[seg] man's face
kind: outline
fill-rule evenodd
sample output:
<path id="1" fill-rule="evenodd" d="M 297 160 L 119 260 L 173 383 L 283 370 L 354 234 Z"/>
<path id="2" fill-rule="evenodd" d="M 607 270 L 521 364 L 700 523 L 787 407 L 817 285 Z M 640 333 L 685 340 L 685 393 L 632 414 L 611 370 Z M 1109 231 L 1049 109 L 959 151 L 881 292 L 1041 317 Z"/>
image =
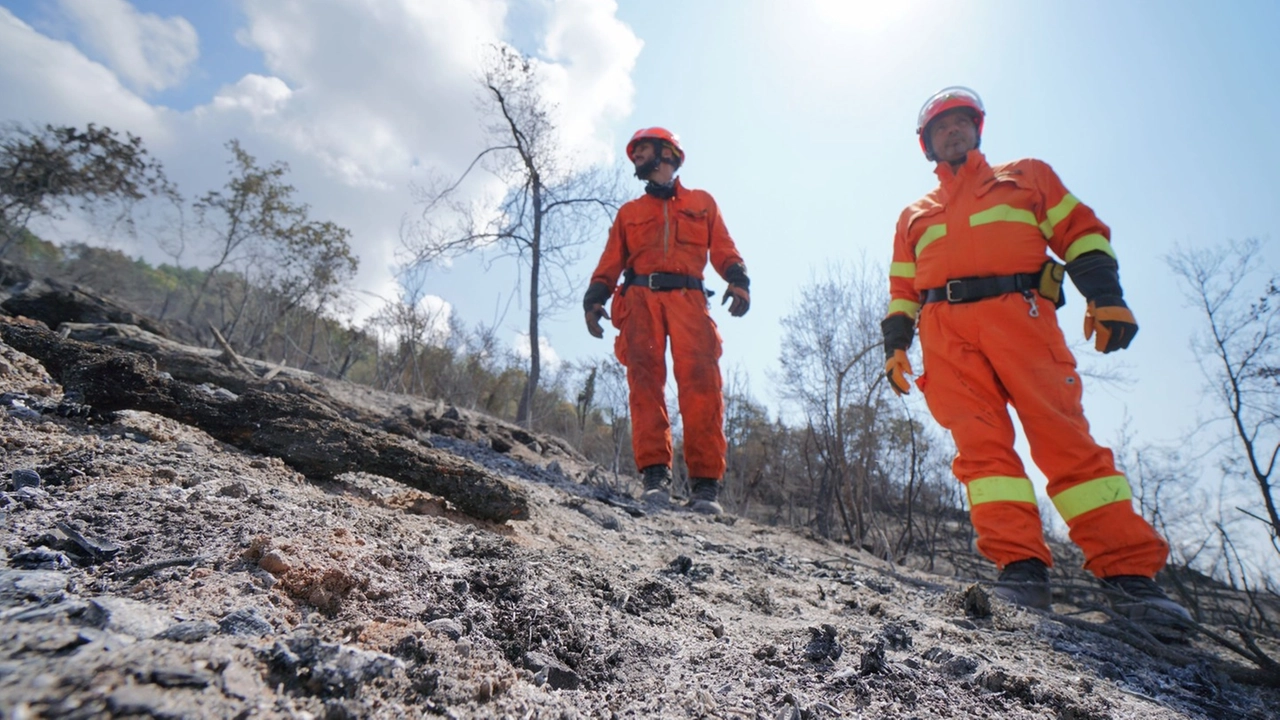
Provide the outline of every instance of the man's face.
<path id="1" fill-rule="evenodd" d="M 929 141 L 937 161 L 952 163 L 962 162 L 969 151 L 978 146 L 978 131 L 972 115 L 969 111 L 963 108 L 955 108 L 942 114 L 928 125 Z"/>
<path id="2" fill-rule="evenodd" d="M 635 145 L 632 152 L 631 160 L 636 167 L 643 165 L 656 157 L 662 157 L 670 160 L 674 160 L 674 153 L 659 141 L 646 140 Z"/>

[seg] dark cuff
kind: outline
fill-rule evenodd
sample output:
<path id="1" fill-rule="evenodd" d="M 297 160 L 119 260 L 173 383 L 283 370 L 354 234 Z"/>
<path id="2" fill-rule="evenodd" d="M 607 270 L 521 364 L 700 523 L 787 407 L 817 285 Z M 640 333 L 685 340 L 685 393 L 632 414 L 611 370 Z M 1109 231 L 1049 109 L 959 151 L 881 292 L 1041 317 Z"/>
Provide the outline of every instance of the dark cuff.
<path id="1" fill-rule="evenodd" d="M 611 294 L 611 288 L 607 284 L 600 282 L 596 282 L 590 284 L 585 294 L 583 302 L 584 312 L 589 312 L 594 305 L 604 305 L 608 300 Z"/>
<path id="2" fill-rule="evenodd" d="M 886 358 L 891 358 L 897 350 L 907 351 L 913 342 L 915 321 L 907 315 L 900 313 L 896 313 L 884 318 L 881 323 Z"/>
<path id="3" fill-rule="evenodd" d="M 736 263 L 725 270 L 724 277 L 731 285 L 738 286 L 745 290 L 749 291 L 750 281 L 747 275 L 745 265 L 740 263 Z"/>
<path id="4" fill-rule="evenodd" d="M 1098 304 L 1104 298 L 1120 299 L 1123 295 L 1118 275 L 1118 264 L 1114 258 L 1100 251 L 1092 251 L 1084 254 L 1066 264 L 1066 270 L 1076 287 L 1085 298 Z M 1109 305 L 1124 304 L 1111 301 Z"/>

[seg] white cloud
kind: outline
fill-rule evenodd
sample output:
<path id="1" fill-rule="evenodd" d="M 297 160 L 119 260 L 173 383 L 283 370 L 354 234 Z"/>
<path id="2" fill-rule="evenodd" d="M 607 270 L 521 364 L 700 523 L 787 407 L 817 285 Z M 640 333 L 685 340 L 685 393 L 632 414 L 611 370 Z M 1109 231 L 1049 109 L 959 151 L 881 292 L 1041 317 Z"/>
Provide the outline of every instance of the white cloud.
<path id="1" fill-rule="evenodd" d="M 612 160 L 617 151 L 607 131 L 613 123 L 630 115 L 632 111 L 633 86 L 630 75 L 644 43 L 616 16 L 617 4 L 612 0 L 558 0 L 553 7 L 541 53 L 547 62 L 543 67 L 547 80 L 547 93 L 560 107 L 559 121 L 565 145 L 588 163 Z"/>
<path id="2" fill-rule="evenodd" d="M 179 112 L 150 104 L 137 93 L 159 85 L 182 65 L 178 60 L 145 63 L 135 68 L 114 54 L 105 67 L 71 44 L 41 35 L 0 6 L 0 118 L 71 124 L 98 123 L 139 134 L 186 195 L 195 196 L 225 184 L 229 157 L 223 146 L 234 138 L 263 165 L 282 160 L 291 166 L 290 181 L 316 217 L 350 227 L 361 264 L 357 283 L 361 298 L 397 296 L 394 278 L 402 217 L 418 215 L 408 186 L 431 167 L 447 176 L 459 174 L 482 147 L 481 120 L 476 116 L 477 79 L 486 46 L 503 42 L 508 3 L 503 0 L 328 0 L 322 1 L 244 0 L 245 25 L 236 36 L 243 45 L 262 54 L 264 73 L 229 78 L 216 94 L 194 110 Z M 616 17 L 612 0 L 559 0 L 546 6 L 546 36 L 540 39 L 549 92 L 565 108 L 566 129 L 597 157 L 611 156 L 610 125 L 630 110 L 633 87 L 629 76 L 641 44 Z M 111 0 L 112 18 L 154 18 Z M 66 1 L 65 7 L 86 16 L 99 0 Z M 126 37 L 159 42 L 133 25 L 112 42 L 123 44 Z M 182 262 L 203 262 L 199 247 L 191 247 Z M 363 316 L 379 304 L 369 299 L 356 311 Z M 149 260 L 164 259 L 155 248 L 142 250 Z M 478 303 L 492 304 L 492 288 Z M 78 40 L 90 51 L 89 39 L 81 33 Z M 467 300 L 449 297 L 460 308 Z"/>
<path id="3" fill-rule="evenodd" d="M 539 336 L 539 345 L 541 368 L 553 373 L 561 363 L 561 359 L 546 336 Z M 528 333 L 516 333 L 514 337 L 513 350 L 516 356 L 523 359 L 529 359 L 531 351 Z"/>
<path id="4" fill-rule="evenodd" d="M 74 24 L 76 34 L 84 46 L 103 58 L 105 64 L 135 90 L 142 93 L 161 90 L 174 86 L 184 79 L 190 66 L 199 56 L 198 37 L 195 28 L 185 19 L 180 17 L 162 18 L 158 15 L 138 12 L 127 0 L 60 0 L 59 4 L 64 14 Z"/>

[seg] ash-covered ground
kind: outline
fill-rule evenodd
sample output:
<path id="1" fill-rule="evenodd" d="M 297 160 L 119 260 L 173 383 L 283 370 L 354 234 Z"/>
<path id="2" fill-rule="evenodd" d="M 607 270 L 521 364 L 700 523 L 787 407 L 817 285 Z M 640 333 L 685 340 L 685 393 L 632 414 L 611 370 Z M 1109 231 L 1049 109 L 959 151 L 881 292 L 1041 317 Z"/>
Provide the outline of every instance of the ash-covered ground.
<path id="1" fill-rule="evenodd" d="M 451 432 L 422 438 L 498 472 L 529 494 L 531 519 L 495 525 L 460 514 L 442 499 L 377 476 L 356 473 L 314 484 L 275 458 L 248 454 L 167 418 L 131 410 L 107 420 L 76 412 L 38 362 L 0 343 L 0 710 L 6 718 L 158 717 L 163 718 L 821 718 L 1273 718 L 1280 715 L 1280 691 L 1227 678 L 1220 646 L 1199 636 L 1161 653 L 1112 638 L 1106 616 L 1058 603 L 1058 615 L 1015 609 L 990 599 L 970 582 L 895 567 L 853 549 L 731 516 L 707 517 L 675 508 L 654 513 L 627 497 L 634 481 L 618 483 L 550 437 L 510 443 L 513 431 L 494 420 L 456 411 L 442 413 Z M 329 392 L 376 415 L 425 412 L 426 403 L 327 382 Z"/>

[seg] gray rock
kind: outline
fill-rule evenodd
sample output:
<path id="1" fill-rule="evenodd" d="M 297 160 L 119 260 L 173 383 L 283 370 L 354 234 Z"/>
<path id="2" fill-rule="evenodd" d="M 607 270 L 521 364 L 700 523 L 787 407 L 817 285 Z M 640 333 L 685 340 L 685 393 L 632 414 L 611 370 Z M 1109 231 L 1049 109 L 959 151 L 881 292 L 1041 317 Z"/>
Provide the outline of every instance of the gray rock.
<path id="1" fill-rule="evenodd" d="M 534 651 L 525 653 L 523 660 L 526 668 L 534 672 L 536 680 L 543 680 L 553 688 L 558 689 L 570 690 L 577 689 L 580 684 L 580 678 L 574 671 L 554 657 Z"/>
<path id="2" fill-rule="evenodd" d="M 40 475 L 35 470 L 23 468 L 13 470 L 10 475 L 13 483 L 13 489 L 18 490 L 27 487 L 33 487 L 37 488 L 41 487 L 42 481 Z"/>
<path id="3" fill-rule="evenodd" d="M 326 697 L 354 697 L 362 685 L 378 678 L 390 677 L 396 670 L 405 668 L 403 661 L 385 654 L 365 651 L 325 642 L 310 636 L 294 636 L 283 642 L 277 642 L 271 649 L 262 651 L 265 660 L 272 665 L 274 671 L 289 678 L 294 683 L 310 692 Z"/>
<path id="4" fill-rule="evenodd" d="M 274 627 L 268 622 L 259 616 L 258 611 L 252 608 L 247 608 L 234 611 L 221 618 L 218 622 L 219 631 L 223 634 L 237 636 L 264 636 L 274 632 Z"/>
<path id="5" fill-rule="evenodd" d="M 93 627 L 141 639 L 151 638 L 166 629 L 170 618 L 150 605 L 132 599 L 109 596 L 102 596 L 90 600 L 88 607 L 82 616 L 85 623 Z"/>
<path id="6" fill-rule="evenodd" d="M 259 695 L 264 691 L 264 685 L 260 676 L 241 664 L 233 661 L 224 668 L 221 675 L 221 685 L 223 692 L 230 696 L 246 700 Z"/>
<path id="7" fill-rule="evenodd" d="M 39 421 L 42 417 L 41 413 L 26 406 L 21 404 L 13 404 L 6 408 L 8 416 L 14 419 L 29 422 Z"/>
<path id="8" fill-rule="evenodd" d="M 169 703 L 163 691 L 153 685 L 124 685 L 113 690 L 107 698 L 107 706 L 112 712 L 114 716 L 123 716 L 138 715 L 149 717 L 167 717 L 171 716 Z"/>
<path id="9" fill-rule="evenodd" d="M 61 570 L 71 568 L 73 564 L 69 558 L 64 553 L 41 547 L 16 553 L 9 561 L 13 567 L 29 570 Z"/>
<path id="10" fill-rule="evenodd" d="M 219 628 L 217 624 L 207 621 L 187 621 L 178 623 L 166 629 L 155 636 L 156 638 L 186 643 L 193 643 L 201 641 L 218 632 Z"/>
<path id="11" fill-rule="evenodd" d="M 44 570 L 0 570 L 0 606 L 12 606 L 32 601 L 42 601 L 62 593 L 68 588 L 69 582 L 68 576 L 60 572 Z"/>
<path id="12" fill-rule="evenodd" d="M 426 628 L 435 633 L 444 635 L 455 641 L 459 639 L 464 633 L 464 629 L 462 625 L 455 620 L 448 618 L 442 618 L 427 623 Z"/>
<path id="13" fill-rule="evenodd" d="M 89 603 L 81 600 L 67 600 L 45 606 L 41 606 L 21 611 L 7 618 L 19 622 L 53 622 L 69 618 L 80 617 L 89 607 Z"/>

